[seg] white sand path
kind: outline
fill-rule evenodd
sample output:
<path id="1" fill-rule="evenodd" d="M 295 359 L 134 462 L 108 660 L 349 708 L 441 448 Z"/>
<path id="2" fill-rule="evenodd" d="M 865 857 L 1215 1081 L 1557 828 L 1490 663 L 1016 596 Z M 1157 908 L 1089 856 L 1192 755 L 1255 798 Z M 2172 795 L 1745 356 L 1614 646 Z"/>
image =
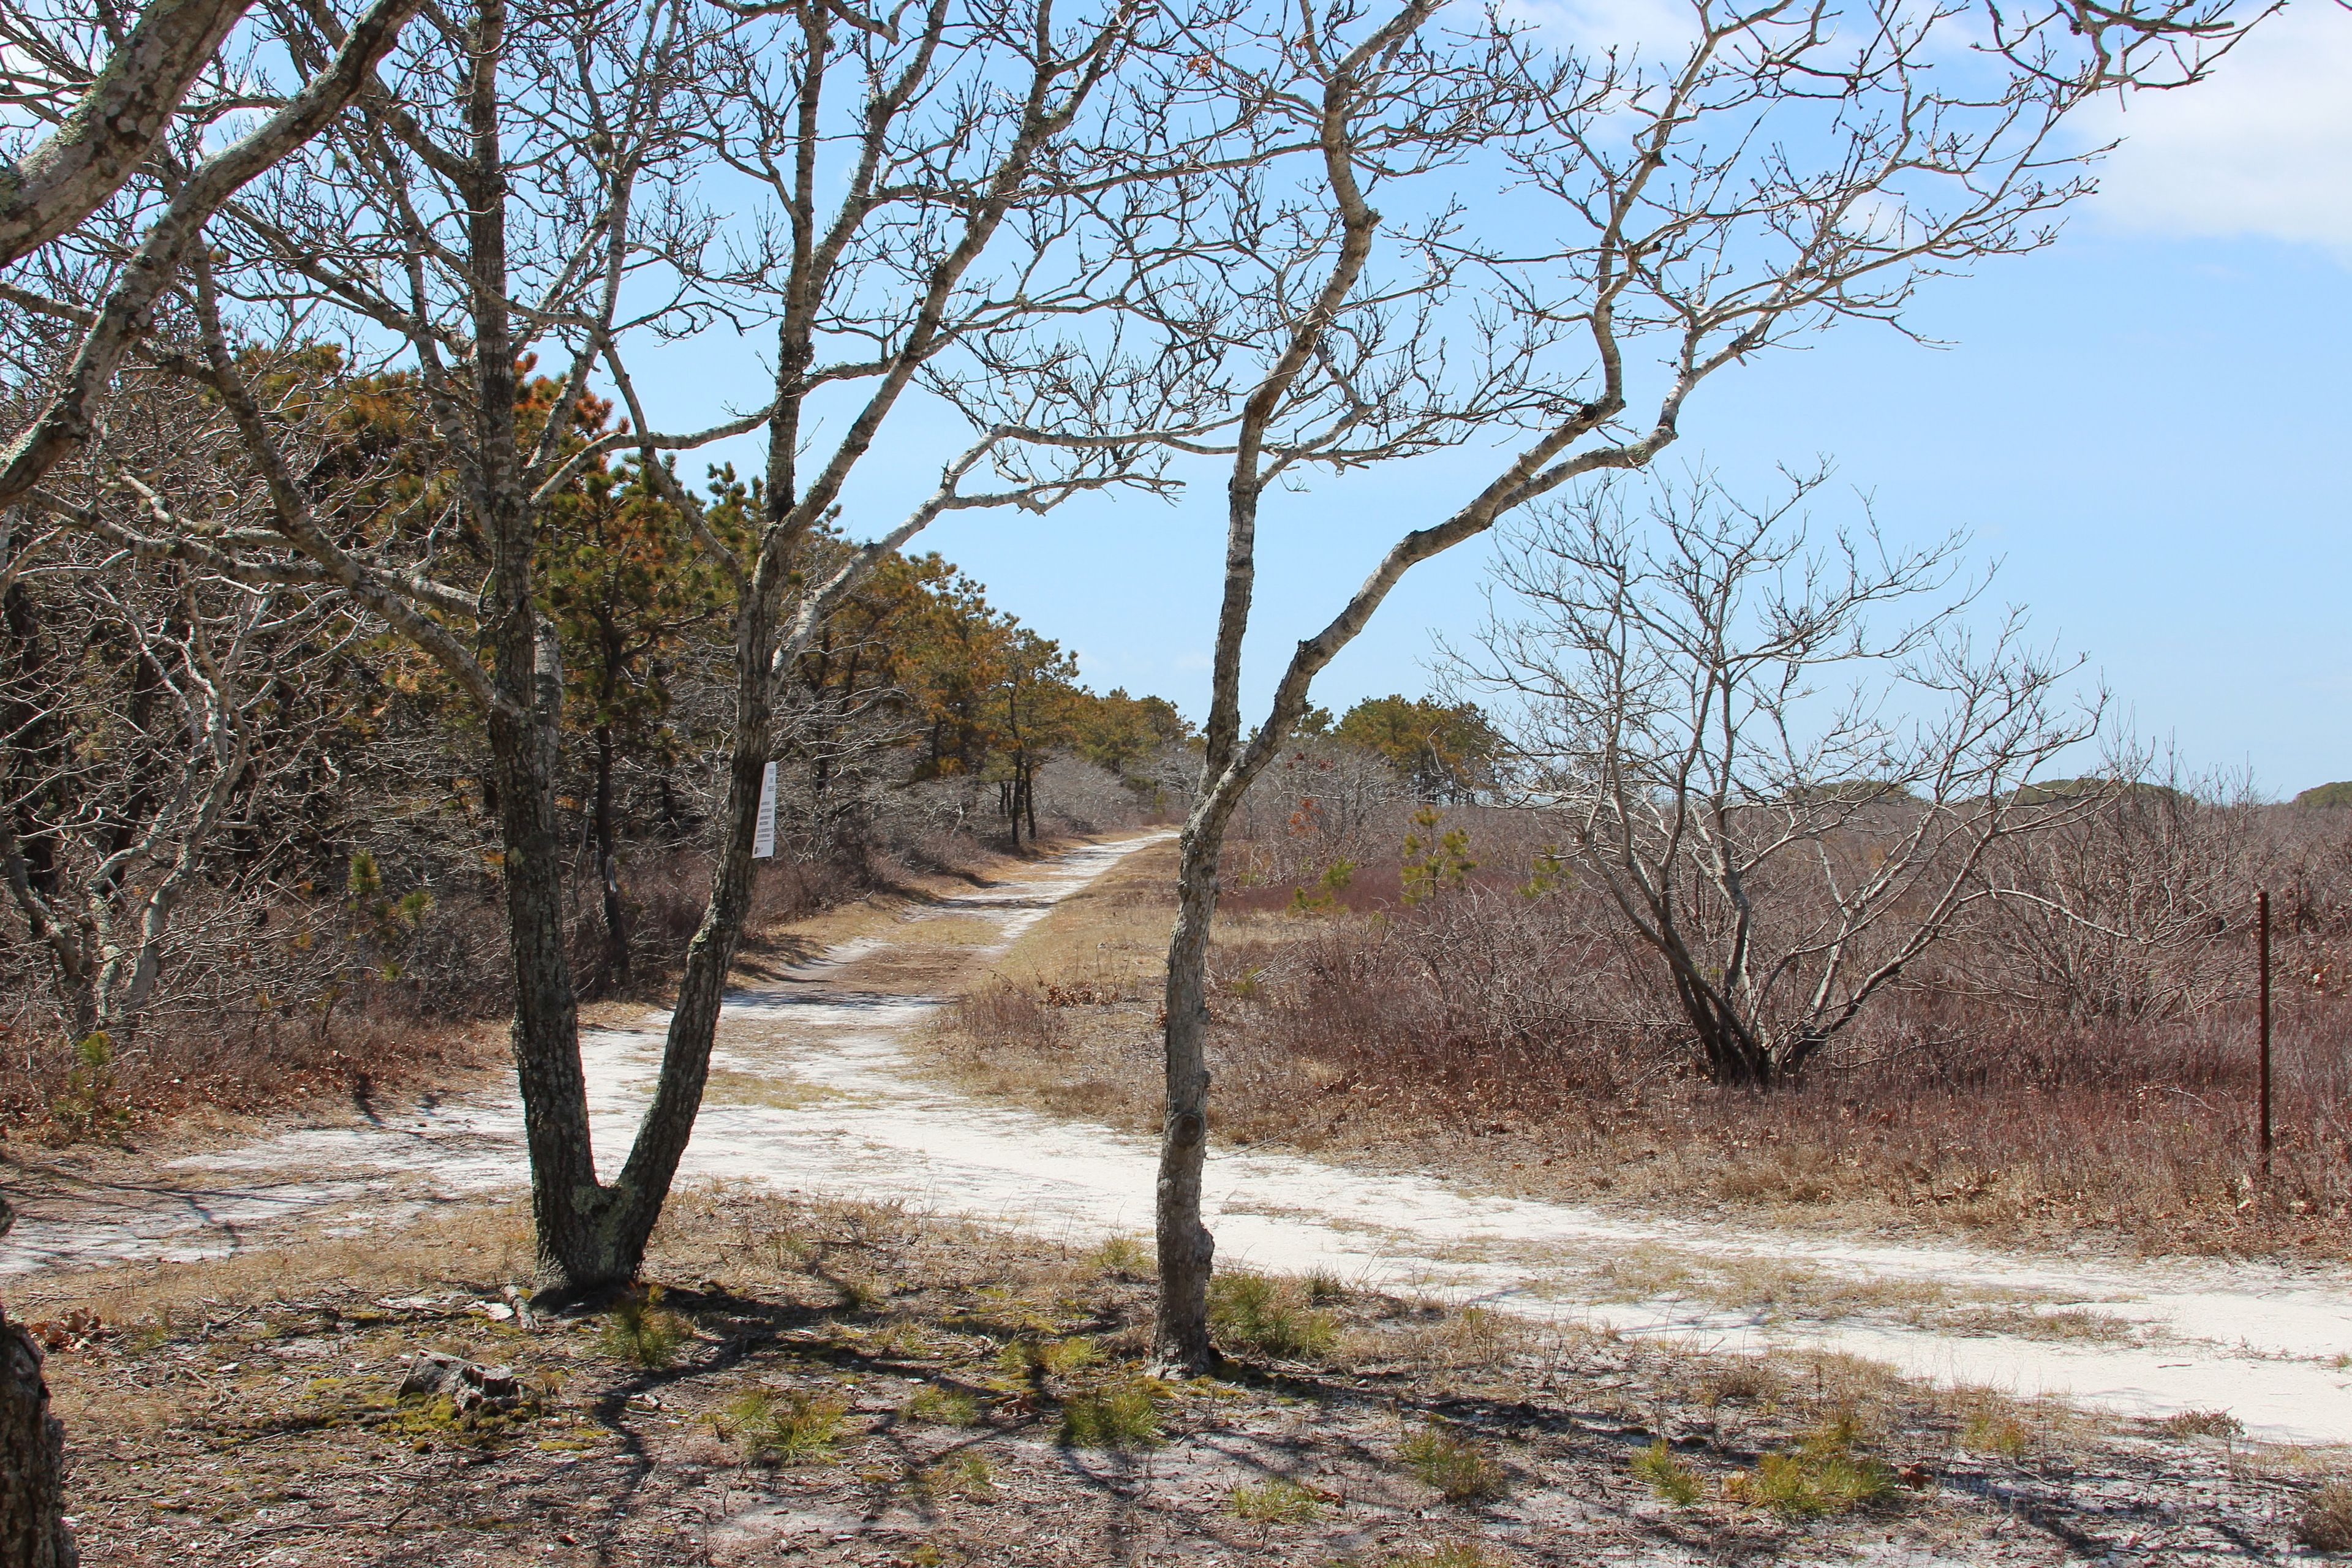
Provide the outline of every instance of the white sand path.
<path id="1" fill-rule="evenodd" d="M 2193 1259 L 2015 1258 L 1973 1248 L 1842 1241 L 1767 1228 L 1642 1217 L 1465 1190 L 1431 1174 L 1373 1174 L 1283 1153 L 1219 1149 L 1212 1154 L 1209 1205 L 1222 1264 L 1307 1272 L 1722 1349 L 1812 1346 L 1869 1356 L 1917 1374 L 2140 1415 L 2224 1409 L 2270 1441 L 2352 1445 L 2352 1274 Z M 1039 1227 L 1075 1239 L 1149 1231 L 1157 1150 L 1145 1139 L 973 1100 L 921 1079 L 901 1047 L 943 1000 L 858 993 L 835 978 L 889 941 L 866 937 L 729 1002 L 713 1062 L 715 1083 L 680 1173 Z M 418 1106 L 389 1121 L 302 1129 L 184 1163 L 201 1184 L 117 1192 L 107 1211 L 18 1194 L 27 1216 L 0 1249 L 0 1274 L 239 1250 L 294 1219 L 353 1232 L 520 1184 L 520 1114 L 511 1089 Z M 999 887 L 928 905 L 908 918 L 981 917 L 999 928 L 988 957 L 1129 852 L 1165 836 L 1147 836 L 1067 852 Z M 667 1016 L 653 1014 L 635 1030 L 592 1030 L 583 1038 L 598 1148 L 616 1160 L 650 1091 Z"/>

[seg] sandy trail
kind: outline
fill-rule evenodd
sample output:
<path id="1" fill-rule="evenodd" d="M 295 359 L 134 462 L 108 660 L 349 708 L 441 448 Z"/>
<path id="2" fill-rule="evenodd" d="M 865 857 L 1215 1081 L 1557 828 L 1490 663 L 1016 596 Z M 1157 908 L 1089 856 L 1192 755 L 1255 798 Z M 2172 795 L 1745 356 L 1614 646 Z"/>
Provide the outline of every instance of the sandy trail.
<path id="1" fill-rule="evenodd" d="M 1286 1154 L 1219 1150 L 1211 1160 L 1211 1216 L 1223 1264 L 1335 1274 L 1368 1284 L 1730 1350 L 1806 1344 L 1866 1355 L 1912 1373 L 2141 1415 L 2222 1409 L 2273 1441 L 2352 1444 L 2352 1276 L 2202 1260 L 2022 1259 L 1969 1248 L 1847 1243 L 1762 1229 L 1645 1218 L 1465 1191 L 1431 1177 L 1367 1173 Z M 903 993 L 904 941 L 867 937 L 730 1000 L 713 1060 L 713 1081 L 681 1174 L 882 1200 L 1081 1237 L 1148 1231 L 1157 1151 L 1143 1139 L 967 1099 L 915 1077 L 901 1044 L 944 1000 Z M 175 1164 L 162 1181 L 13 1193 L 26 1216 L 0 1250 L 0 1274 L 261 1247 L 290 1220 L 350 1232 L 520 1184 L 520 1111 L 509 1087 L 351 1125 L 305 1128 Z M 908 920 L 987 921 L 977 939 L 958 944 L 976 967 L 1067 897 L 1157 835 L 1068 851 L 1013 881 L 920 909 Z M 593 1031 L 583 1037 L 598 1147 L 616 1160 L 651 1089 L 666 1016 L 653 1014 L 637 1029 Z"/>

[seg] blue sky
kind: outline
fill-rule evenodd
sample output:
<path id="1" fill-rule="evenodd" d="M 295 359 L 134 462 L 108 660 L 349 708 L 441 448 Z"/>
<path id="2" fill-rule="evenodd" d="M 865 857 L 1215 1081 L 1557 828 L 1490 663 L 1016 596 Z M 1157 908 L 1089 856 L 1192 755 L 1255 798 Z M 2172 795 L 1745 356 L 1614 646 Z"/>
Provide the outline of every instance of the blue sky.
<path id="1" fill-rule="evenodd" d="M 1776 462 L 1834 458 L 1842 485 L 1871 493 L 1883 528 L 1897 538 L 1969 529 L 1979 557 L 2001 563 L 1993 597 L 2029 608 L 2038 633 L 2087 657 L 2143 736 L 2171 737 L 2191 768 L 2251 768 L 2258 788 L 2275 796 L 2352 774 L 2352 651 L 2344 605 L 2352 512 L 2352 16 L 2325 0 L 2300 0 L 2194 90 L 2138 102 L 2093 129 L 2127 138 L 2055 246 L 1930 288 L 1910 320 L 1939 350 L 1863 325 L 1723 374 L 1694 398 L 1674 461 L 1706 461 L 1737 484 L 1769 477 Z M 1203 706 L 1222 545 L 1221 486 L 1205 477 L 1185 501 L 1087 501 L 1045 518 L 971 513 L 939 523 L 923 539 L 986 584 L 992 600 L 1076 650 L 1090 683 L 1165 694 L 1196 715 Z M 1326 619 L 1390 540 L 1460 495 L 1472 467 L 1459 459 L 1269 500 L 1250 688 L 1261 706 L 1291 642 Z M 1475 626 L 1486 554 L 1475 544 L 1421 568 L 1318 686 L 1317 699 L 1336 710 L 1364 695 L 1426 689 L 1433 629 Z"/>

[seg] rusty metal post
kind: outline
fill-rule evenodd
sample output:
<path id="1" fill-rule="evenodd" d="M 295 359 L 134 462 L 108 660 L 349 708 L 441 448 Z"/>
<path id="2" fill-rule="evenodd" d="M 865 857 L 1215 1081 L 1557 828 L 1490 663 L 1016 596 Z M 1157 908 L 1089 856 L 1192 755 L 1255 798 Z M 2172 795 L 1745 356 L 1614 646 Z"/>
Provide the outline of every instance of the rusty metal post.
<path id="1" fill-rule="evenodd" d="M 2258 893 L 2259 1016 L 2258 1090 L 2259 1108 L 2258 1142 L 2260 1170 L 2265 1181 L 2271 1173 L 2273 1141 L 2272 1090 L 2272 1016 L 2270 894 L 2265 889 Z"/>

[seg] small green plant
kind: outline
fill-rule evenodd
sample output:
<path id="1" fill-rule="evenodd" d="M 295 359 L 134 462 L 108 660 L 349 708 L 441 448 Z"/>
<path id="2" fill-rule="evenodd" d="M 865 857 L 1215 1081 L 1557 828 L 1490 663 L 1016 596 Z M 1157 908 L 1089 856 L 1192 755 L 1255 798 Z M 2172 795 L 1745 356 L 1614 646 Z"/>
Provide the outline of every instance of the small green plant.
<path id="1" fill-rule="evenodd" d="M 1630 1464 L 1633 1475 L 1645 1483 L 1659 1499 L 1677 1507 L 1688 1507 L 1699 1500 L 1703 1489 L 1696 1470 L 1675 1454 L 1662 1436 L 1634 1456 Z"/>
<path id="2" fill-rule="evenodd" d="M 878 1281 L 863 1276 L 852 1276 L 836 1281 L 837 1301 L 843 1310 L 870 1312 L 878 1309 L 888 1298 L 887 1289 Z"/>
<path id="3" fill-rule="evenodd" d="M 1791 1519 L 1846 1513 L 1888 1493 L 1896 1483 L 1895 1473 L 1878 1458 L 1855 1452 L 1857 1432 L 1850 1416 L 1827 1425 L 1805 1439 L 1795 1452 L 1764 1456 L 1754 1472 L 1727 1479 L 1726 1496 Z"/>
<path id="4" fill-rule="evenodd" d="M 685 1318 L 662 1309 L 663 1289 L 658 1284 L 627 1291 L 615 1303 L 601 1332 L 598 1342 L 604 1352 L 651 1371 L 669 1366 L 691 1331 Z"/>
<path id="5" fill-rule="evenodd" d="M 1136 1378 L 1076 1394 L 1063 1405 L 1059 1441 L 1067 1447 L 1122 1450 L 1156 1447 L 1161 1436 L 1158 1391 L 1148 1379 Z"/>
<path id="6" fill-rule="evenodd" d="M 50 1116 L 68 1131 L 79 1137 L 127 1122 L 131 1112 L 117 1092 L 111 1037 L 103 1030 L 93 1030 L 74 1043 L 74 1065 L 69 1068 L 63 1092 L 50 1102 Z"/>
<path id="7" fill-rule="evenodd" d="M 1338 1300 L 1344 1296 L 1346 1289 L 1344 1282 L 1336 1275 L 1322 1271 L 1317 1271 L 1306 1276 L 1305 1288 L 1310 1301 L 1320 1302 Z"/>
<path id="8" fill-rule="evenodd" d="M 1324 1504 L 1315 1492 L 1287 1479 L 1276 1478 L 1259 1483 L 1235 1487 L 1228 1501 L 1232 1513 L 1247 1522 L 1268 1525 L 1309 1522 L 1323 1516 Z"/>
<path id="9" fill-rule="evenodd" d="M 1104 1358 L 1098 1343 L 1080 1334 L 1065 1339 L 1021 1339 L 1006 1345 L 998 1352 L 998 1363 L 1009 1375 L 1036 1381 L 1047 1377 L 1063 1377 L 1101 1363 Z"/>
<path id="10" fill-rule="evenodd" d="M 1335 911 L 1342 908 L 1341 895 L 1351 884 L 1354 871 L 1358 868 L 1355 862 L 1344 857 L 1339 857 L 1325 868 L 1317 880 L 1317 891 L 1310 895 L 1305 887 L 1295 888 L 1289 912 L 1302 914 Z"/>
<path id="11" fill-rule="evenodd" d="M 1149 1278 L 1154 1269 L 1151 1256 L 1143 1239 L 1129 1236 L 1115 1236 L 1106 1239 L 1094 1249 L 1088 1260 L 1095 1272 L 1116 1279 L 1130 1280 Z"/>
<path id="12" fill-rule="evenodd" d="M 2224 1410 L 2189 1410 L 2178 1413 L 2162 1420 L 2159 1425 L 2168 1434 L 2178 1438 L 2200 1436 L 2231 1439 L 2243 1434 L 2243 1423 Z"/>
<path id="13" fill-rule="evenodd" d="M 2296 1539 L 2300 1543 L 2326 1552 L 2352 1552 L 2352 1482 L 2338 1480 L 2320 1485 L 2306 1500 L 2298 1521 Z"/>
<path id="14" fill-rule="evenodd" d="M 1964 1424 L 1960 1436 L 1961 1446 L 1969 1452 L 1993 1454 L 2014 1459 L 2022 1455 L 2032 1444 L 2032 1432 L 2013 1415 L 2004 1411 L 1979 1410 L 1969 1415 Z"/>
<path id="15" fill-rule="evenodd" d="M 1434 805 L 1424 805 L 1411 818 L 1416 828 L 1406 836 L 1402 847 L 1402 900 L 1408 905 L 1419 903 L 1442 890 L 1462 887 L 1467 872 L 1478 864 L 1468 856 L 1468 839 L 1465 831 L 1456 828 L 1438 833 L 1441 817 Z"/>
<path id="16" fill-rule="evenodd" d="M 1337 1325 L 1330 1314 L 1314 1310 L 1306 1303 L 1306 1292 L 1294 1283 L 1255 1274 L 1236 1272 L 1215 1275 L 1210 1289 L 1210 1323 L 1216 1336 L 1226 1343 L 1276 1358 L 1297 1358 L 1328 1352 L 1337 1339 Z"/>
<path id="17" fill-rule="evenodd" d="M 1530 879 L 1519 885 L 1520 895 L 1532 901 L 1558 889 L 1572 889 L 1576 885 L 1576 879 L 1566 859 L 1559 855 L 1556 847 L 1549 847 L 1532 858 Z"/>
<path id="18" fill-rule="evenodd" d="M 978 1419 L 977 1405 L 970 1394 L 928 1384 L 915 1392 L 905 1404 L 901 1413 L 905 1419 L 920 1424 L 958 1427 L 971 1427 Z"/>
<path id="19" fill-rule="evenodd" d="M 986 1499 L 993 1494 L 992 1468 L 981 1454 L 963 1451 L 942 1458 L 920 1469 L 916 1475 L 916 1490 L 925 1498 L 956 1497 L 972 1500 Z"/>
<path id="20" fill-rule="evenodd" d="M 1440 1493 L 1448 1502 L 1464 1503 L 1499 1496 L 1507 1481 L 1506 1472 L 1474 1438 L 1455 1433 L 1433 1422 L 1407 1436 L 1400 1447 L 1400 1456 L 1415 1478 Z"/>
<path id="21" fill-rule="evenodd" d="M 1709 1368 L 1702 1380 L 1701 1392 L 1704 1402 L 1711 1405 L 1728 1400 L 1769 1407 L 1783 1391 L 1782 1380 L 1774 1367 L 1759 1356 L 1733 1356 Z"/>
<path id="22" fill-rule="evenodd" d="M 737 1394 L 725 1407 L 727 1425 L 750 1458 L 793 1466 L 830 1461 L 843 1429 L 846 1405 L 835 1396 L 803 1391 L 782 1393 L 761 1385 Z"/>

